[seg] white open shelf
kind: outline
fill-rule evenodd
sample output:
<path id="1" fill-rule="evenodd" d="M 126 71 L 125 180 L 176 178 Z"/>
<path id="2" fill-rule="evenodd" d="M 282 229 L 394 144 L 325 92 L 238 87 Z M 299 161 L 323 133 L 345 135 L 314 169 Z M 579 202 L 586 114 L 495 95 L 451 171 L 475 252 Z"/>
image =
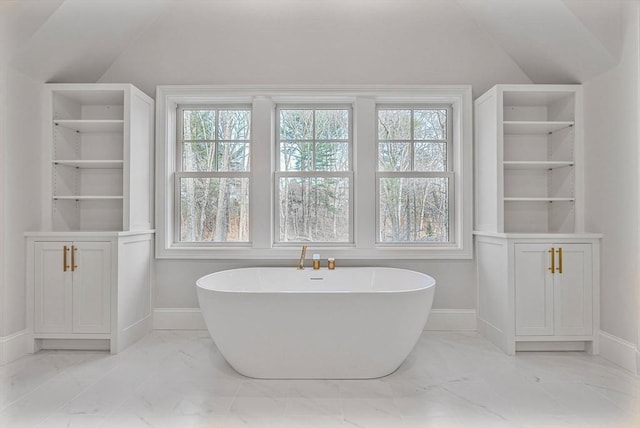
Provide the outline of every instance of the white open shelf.
<path id="1" fill-rule="evenodd" d="M 503 164 L 505 170 L 516 170 L 520 169 L 525 170 L 533 169 L 552 170 L 558 168 L 570 167 L 574 165 L 574 161 L 504 161 Z"/>
<path id="2" fill-rule="evenodd" d="M 506 202 L 570 202 L 575 201 L 575 198 L 571 197 L 506 197 L 502 199 Z"/>
<path id="3" fill-rule="evenodd" d="M 504 134 L 509 135 L 531 135 L 548 134 L 560 131 L 574 126 L 574 121 L 503 121 L 504 129 Z"/>
<path id="4" fill-rule="evenodd" d="M 53 200 L 74 200 L 78 201 L 85 200 L 122 200 L 124 196 L 101 196 L 93 195 L 71 196 L 57 196 L 53 195 Z"/>
<path id="5" fill-rule="evenodd" d="M 77 132 L 83 133 L 122 132 L 123 130 L 124 120 L 92 120 L 84 119 L 82 120 L 54 120 L 54 125 L 59 126 L 73 130 Z"/>
<path id="6" fill-rule="evenodd" d="M 54 160 L 53 164 L 85 169 L 123 169 L 123 160 L 73 160 L 63 159 L 61 160 Z"/>

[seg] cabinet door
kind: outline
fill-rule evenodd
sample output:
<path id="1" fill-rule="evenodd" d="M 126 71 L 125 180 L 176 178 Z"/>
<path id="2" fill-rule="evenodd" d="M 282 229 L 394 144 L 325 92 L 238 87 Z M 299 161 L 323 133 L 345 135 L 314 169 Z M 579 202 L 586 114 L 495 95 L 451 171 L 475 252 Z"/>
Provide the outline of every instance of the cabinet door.
<path id="1" fill-rule="evenodd" d="M 516 322 L 515 331 L 516 335 L 550 335 L 554 334 L 553 291 L 553 275 L 549 269 L 552 255 L 549 251 L 553 244 L 515 244 L 515 263 L 514 267 L 515 279 L 515 318 Z"/>
<path id="2" fill-rule="evenodd" d="M 110 333 L 110 300 L 112 265 L 111 243 L 107 242 L 74 242 L 73 298 L 73 333 Z"/>
<path id="3" fill-rule="evenodd" d="M 70 333 L 72 329 L 72 278 L 70 270 L 70 258 L 71 242 L 34 242 L 34 333 Z M 67 266 L 65 269 L 65 247 L 67 248 L 66 257 Z"/>
<path id="4" fill-rule="evenodd" d="M 562 273 L 556 272 L 554 280 L 554 295 L 555 335 L 591 335 L 593 330 L 592 325 L 593 286 L 592 249 L 590 244 L 561 244 L 556 247 L 562 249 Z"/>

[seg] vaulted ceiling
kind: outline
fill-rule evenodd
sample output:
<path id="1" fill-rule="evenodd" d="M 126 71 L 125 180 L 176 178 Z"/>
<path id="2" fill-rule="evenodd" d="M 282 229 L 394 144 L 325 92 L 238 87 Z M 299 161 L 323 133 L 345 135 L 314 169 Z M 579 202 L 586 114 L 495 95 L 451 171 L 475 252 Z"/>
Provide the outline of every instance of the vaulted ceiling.
<path id="1" fill-rule="evenodd" d="M 344 10 L 357 22 L 358 15 L 402 18 L 403 7 L 410 13 L 442 13 L 432 35 L 443 43 L 447 40 L 446 28 L 454 31 L 460 22 L 474 22 L 476 35 L 481 34 L 503 50 L 533 83 L 572 83 L 583 82 L 615 66 L 619 60 L 620 40 L 621 2 L 626 0 L 238 0 L 0 0 L 0 45 L 2 62 L 42 82 L 97 82 L 119 58 L 147 34 L 164 31 L 157 26 L 165 25 L 175 16 L 191 16 L 194 23 L 206 22 L 200 14 L 214 13 L 213 5 L 232 5 L 254 11 L 258 8 L 277 23 L 280 18 L 288 25 L 303 8 L 306 14 L 323 13 L 327 16 L 338 16 Z M 199 28 L 187 28 L 191 37 L 198 34 Z M 335 15 L 326 14 L 329 7 Z M 180 39 L 179 33 L 170 36 Z M 457 46 L 444 46 L 453 49 Z"/>

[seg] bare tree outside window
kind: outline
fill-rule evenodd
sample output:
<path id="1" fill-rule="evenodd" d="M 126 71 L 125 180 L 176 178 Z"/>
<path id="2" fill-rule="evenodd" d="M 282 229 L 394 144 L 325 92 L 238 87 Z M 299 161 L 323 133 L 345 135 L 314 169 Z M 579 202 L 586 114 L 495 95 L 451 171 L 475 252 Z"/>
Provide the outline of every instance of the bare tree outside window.
<path id="1" fill-rule="evenodd" d="M 450 227 L 450 182 L 453 176 L 449 166 L 450 128 L 450 109 L 435 107 L 379 107 L 378 112 L 378 171 L 377 176 L 378 196 L 378 217 L 379 243 L 402 243 L 449 242 L 451 234 Z"/>
<path id="2" fill-rule="evenodd" d="M 279 107 L 278 112 L 278 170 L 276 175 L 278 199 L 277 240 L 281 242 L 351 242 L 351 185 L 352 181 L 351 160 L 351 110 L 347 108 L 296 108 Z"/>
<path id="3" fill-rule="evenodd" d="M 181 169 L 176 175 L 180 198 L 179 211 L 180 242 L 249 242 L 249 228 L 250 134 L 251 112 L 246 108 L 204 108 L 180 108 L 180 136 Z"/>

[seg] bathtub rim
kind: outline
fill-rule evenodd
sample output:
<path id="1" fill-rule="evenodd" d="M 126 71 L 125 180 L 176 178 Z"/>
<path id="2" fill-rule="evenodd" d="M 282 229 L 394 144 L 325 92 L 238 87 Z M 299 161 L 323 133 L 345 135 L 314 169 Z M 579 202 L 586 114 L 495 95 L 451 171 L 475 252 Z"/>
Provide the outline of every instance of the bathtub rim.
<path id="1" fill-rule="evenodd" d="M 208 278 L 219 274 L 245 270 L 277 270 L 275 269 L 299 271 L 294 267 L 256 267 L 232 268 L 210 273 L 201 277 L 196 280 L 196 288 L 205 292 L 210 292 L 236 294 L 258 294 L 262 295 L 271 294 L 340 294 L 381 294 L 404 293 L 412 293 L 433 288 L 435 288 L 437 281 L 433 276 L 424 273 L 409 269 L 390 267 L 360 266 L 355 266 L 351 267 L 341 267 L 340 270 L 380 269 L 387 270 L 408 272 L 422 276 L 427 278 L 428 282 L 425 286 L 396 290 L 368 290 L 364 291 L 338 290 L 324 290 L 320 289 L 304 290 L 224 290 L 208 287 L 201 283 Z M 318 271 L 307 268 L 301 272 L 309 272 L 321 275 L 326 272 L 333 272 L 326 269 L 322 269 Z"/>

